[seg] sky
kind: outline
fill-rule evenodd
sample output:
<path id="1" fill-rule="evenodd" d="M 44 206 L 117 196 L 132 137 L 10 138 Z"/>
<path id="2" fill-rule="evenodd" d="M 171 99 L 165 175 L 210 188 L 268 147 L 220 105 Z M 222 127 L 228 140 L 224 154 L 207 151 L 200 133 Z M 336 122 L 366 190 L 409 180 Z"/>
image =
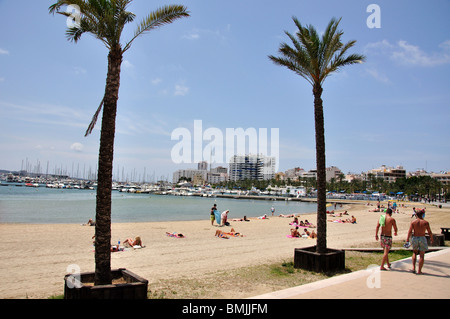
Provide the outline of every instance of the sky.
<path id="1" fill-rule="evenodd" d="M 231 139 L 226 137 L 227 128 L 267 133 L 257 137 L 258 146 L 278 158 L 278 172 L 299 166 L 307 171 L 315 168 L 315 141 L 312 87 L 308 82 L 288 69 L 276 65 L 269 60 L 268 55 L 277 55 L 281 43 L 290 41 L 285 32 L 295 33 L 294 16 L 304 25 L 312 25 L 322 34 L 332 17 L 342 18 L 339 27 L 344 33 L 342 42 L 357 41 L 349 53 L 365 54 L 367 62 L 346 67 L 325 80 L 323 88 L 327 166 L 336 166 L 344 173 L 359 173 L 385 165 L 393 167 L 401 165 L 409 172 L 424 169 L 430 172 L 450 171 L 450 159 L 450 1 L 322 0 L 313 1 L 293 0 L 270 1 L 262 0 L 188 0 L 158 1 L 134 0 L 129 10 L 136 14 L 136 20 L 125 27 L 122 44 L 131 38 L 138 23 L 152 11 L 166 4 L 183 4 L 191 15 L 139 37 L 123 58 L 117 117 L 114 162 L 114 177 L 151 181 L 163 178 L 171 181 L 173 172 L 179 169 L 196 168 L 198 159 L 208 160 L 209 133 L 216 132 L 214 145 L 233 145 Z M 66 172 L 71 176 L 82 177 L 97 167 L 101 120 L 89 137 L 83 135 L 104 95 L 108 51 L 102 42 L 85 33 L 77 44 L 66 40 L 67 17 L 48 14 L 48 8 L 55 0 L 0 0 L 0 169 L 13 170 L 28 169 L 45 173 Z M 216 156 L 213 166 L 228 166 L 224 150 L 222 156 Z M 172 154 L 184 145 L 182 162 Z M 378 9 L 373 11 L 371 4 L 376 4 Z M 269 146 L 264 148 L 265 135 Z M 190 142 L 191 154 L 186 151 Z"/>

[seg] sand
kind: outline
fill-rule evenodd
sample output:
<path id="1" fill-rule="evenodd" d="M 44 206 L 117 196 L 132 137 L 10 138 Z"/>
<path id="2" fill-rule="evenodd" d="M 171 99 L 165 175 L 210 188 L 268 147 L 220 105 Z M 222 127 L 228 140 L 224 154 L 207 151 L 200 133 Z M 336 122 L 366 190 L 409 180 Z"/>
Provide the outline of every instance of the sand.
<path id="1" fill-rule="evenodd" d="M 238 269 L 242 267 L 281 261 L 292 258 L 295 248 L 315 245 L 315 240 L 311 239 L 287 238 L 291 228 L 289 223 L 294 219 L 271 216 L 267 220 L 253 219 L 249 222 L 231 221 L 231 226 L 218 227 L 211 225 L 209 219 L 198 221 L 135 223 L 112 224 L 112 242 L 123 241 L 130 237 L 141 236 L 145 248 L 112 253 L 112 269 L 125 268 L 149 280 L 149 285 L 161 279 L 197 278 L 204 275 L 227 269 Z M 64 282 L 64 275 L 72 271 L 74 267 L 83 272 L 95 271 L 93 239 L 94 227 L 76 224 L 68 225 L 46 225 L 0 224 L 0 270 L 0 298 L 5 299 L 10 298 L 19 299 L 23 298 L 38 299 L 63 294 Z M 357 219 L 357 224 L 327 223 L 327 246 L 331 248 L 349 248 L 374 243 L 375 227 L 380 214 L 368 211 L 374 207 L 362 203 L 343 206 L 338 212 L 348 210 L 349 216 L 354 215 Z M 430 222 L 433 233 L 441 233 L 440 227 L 450 227 L 450 208 L 439 208 L 429 205 L 409 203 L 407 208 L 400 208 L 400 214 L 394 214 L 398 224 L 399 234 L 394 240 L 405 240 L 411 219 L 412 207 L 427 207 L 426 219 Z M 245 237 L 221 239 L 214 236 L 217 229 L 229 231 L 232 227 Z M 187 238 L 167 237 L 166 232 L 174 232 L 183 233 Z M 300 220 L 306 219 L 315 224 L 316 215 L 301 215 Z M 243 216 L 235 216 L 230 212 L 229 219 L 238 218 Z M 330 220 L 336 218 L 329 216 Z"/>

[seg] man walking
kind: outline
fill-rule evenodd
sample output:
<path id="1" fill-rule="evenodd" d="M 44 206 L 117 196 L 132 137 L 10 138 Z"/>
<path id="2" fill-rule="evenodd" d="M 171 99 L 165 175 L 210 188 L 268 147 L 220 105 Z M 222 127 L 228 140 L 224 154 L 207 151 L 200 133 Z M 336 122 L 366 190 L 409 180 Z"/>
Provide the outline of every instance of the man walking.
<path id="1" fill-rule="evenodd" d="M 388 208 L 385 215 L 380 217 L 379 221 L 377 222 L 375 239 L 378 241 L 378 232 L 381 225 L 381 235 L 380 242 L 381 246 L 384 250 L 382 261 L 380 268 L 380 270 L 388 270 L 384 266 L 386 263 L 389 269 L 391 266 L 389 262 L 389 258 L 388 254 L 392 246 L 392 227 L 394 230 L 394 235 L 397 236 L 397 230 L 396 220 L 392 216 L 392 209 Z"/>
<path id="2" fill-rule="evenodd" d="M 416 274 L 416 264 L 417 254 L 421 255 L 420 256 L 419 266 L 417 274 L 422 274 L 422 269 L 424 262 L 424 255 L 428 248 L 427 240 L 425 236 L 425 232 L 429 232 L 428 233 L 432 245 L 433 243 L 433 235 L 431 231 L 429 223 L 424 219 L 425 215 L 425 210 L 417 210 L 415 211 L 417 219 L 411 222 L 406 241 L 408 242 L 412 235 L 411 241 L 413 249 L 412 262 L 413 265 L 412 272 Z"/>

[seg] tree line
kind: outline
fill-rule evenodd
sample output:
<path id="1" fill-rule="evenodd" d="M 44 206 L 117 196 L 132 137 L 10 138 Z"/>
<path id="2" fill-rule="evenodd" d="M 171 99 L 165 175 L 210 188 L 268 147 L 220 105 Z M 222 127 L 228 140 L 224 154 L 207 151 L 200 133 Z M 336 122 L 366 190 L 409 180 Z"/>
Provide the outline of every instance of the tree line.
<path id="1" fill-rule="evenodd" d="M 327 191 L 347 194 L 358 193 L 384 193 L 390 195 L 407 195 L 410 197 L 419 197 L 434 200 L 450 199 L 449 185 L 445 185 L 438 180 L 429 176 L 415 176 L 407 178 L 398 178 L 393 182 L 388 182 L 381 178 L 376 178 L 370 175 L 367 180 L 357 179 L 350 181 L 345 180 L 343 175 L 337 178 L 332 178 L 327 184 Z M 274 188 L 290 186 L 299 187 L 305 187 L 308 192 L 316 189 L 317 183 L 315 178 L 304 178 L 292 179 L 288 178 L 285 180 L 278 179 L 264 180 L 253 180 L 231 181 L 222 182 L 212 186 L 216 188 L 221 187 L 229 189 L 251 190 L 253 187 L 265 191 L 269 191 Z"/>

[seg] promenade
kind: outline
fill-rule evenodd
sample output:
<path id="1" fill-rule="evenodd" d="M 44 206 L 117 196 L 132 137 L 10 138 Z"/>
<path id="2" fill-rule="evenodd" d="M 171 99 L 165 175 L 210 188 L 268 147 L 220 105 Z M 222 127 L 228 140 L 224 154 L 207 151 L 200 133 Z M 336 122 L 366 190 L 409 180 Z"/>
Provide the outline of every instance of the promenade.
<path id="1" fill-rule="evenodd" d="M 381 271 L 376 267 L 330 278 L 325 280 L 253 297 L 249 299 L 450 299 L 450 248 L 446 248 L 439 251 L 430 252 L 425 255 L 425 263 L 422 271 L 424 274 L 420 275 L 414 274 L 410 271 L 412 267 L 411 257 L 401 260 L 392 263 L 392 269 L 387 271 Z M 418 269 L 418 260 L 415 268 Z"/>

